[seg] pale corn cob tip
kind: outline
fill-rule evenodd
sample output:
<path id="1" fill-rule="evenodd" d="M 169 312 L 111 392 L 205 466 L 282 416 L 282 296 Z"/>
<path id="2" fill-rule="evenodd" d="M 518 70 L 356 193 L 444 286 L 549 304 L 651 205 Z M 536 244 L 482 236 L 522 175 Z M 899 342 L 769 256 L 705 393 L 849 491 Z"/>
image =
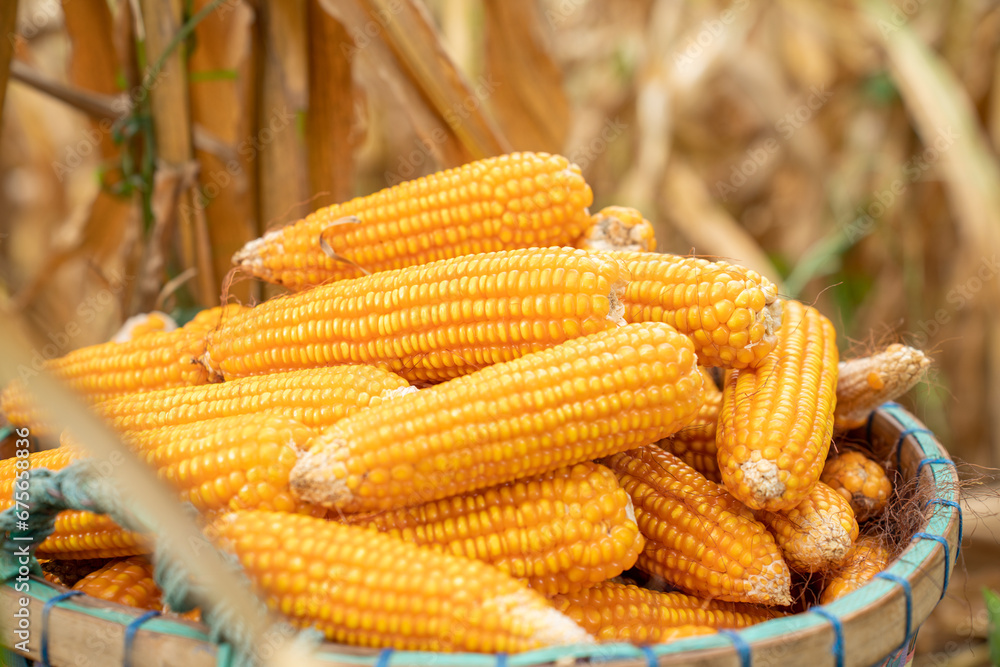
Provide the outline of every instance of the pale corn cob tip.
<path id="1" fill-rule="evenodd" d="M 644 218 L 640 212 L 632 208 L 617 206 L 610 206 L 591 216 L 591 225 L 582 236 L 575 241 L 575 247 L 588 250 L 599 250 L 603 251 L 614 250 L 651 252 L 656 250 L 656 242 L 652 223 Z"/>
<path id="2" fill-rule="evenodd" d="M 535 629 L 530 639 L 542 646 L 552 646 L 576 644 L 591 644 L 596 641 L 592 636 L 570 618 L 555 608 L 539 606 L 529 590 L 523 590 L 486 600 L 482 606 L 486 611 L 495 610 L 500 617 L 509 617 L 522 619 Z"/>
<path id="3" fill-rule="evenodd" d="M 931 361 L 921 350 L 896 343 L 871 356 L 845 360 L 839 363 L 839 374 L 837 386 L 837 404 L 835 412 L 835 428 L 842 430 L 863 426 L 869 414 L 881 404 L 901 396 L 921 380 Z"/>
<path id="4" fill-rule="evenodd" d="M 858 535 L 859 528 L 849 503 L 836 491 L 822 482 L 817 482 L 810 494 L 794 508 L 772 512 L 760 509 L 754 514 L 770 529 L 782 551 L 786 561 L 792 568 L 801 572 L 817 572 L 829 570 L 844 559 Z"/>
<path id="5" fill-rule="evenodd" d="M 850 450 L 828 459 L 821 476 L 821 481 L 827 484 L 849 502 L 858 522 L 862 522 L 879 514 L 886 507 L 893 490 L 892 482 L 882 466 L 861 452 Z"/>
<path id="6" fill-rule="evenodd" d="M 770 604 L 778 606 L 787 606 L 793 602 L 791 595 L 791 578 L 787 562 L 777 560 L 767 565 L 761 573 L 749 575 L 746 579 L 748 599 L 760 601 L 765 604 Z"/>
<path id="7" fill-rule="evenodd" d="M 111 342 L 121 343 L 131 340 L 141 335 L 158 331 L 172 331 L 178 328 L 177 323 L 168 314 L 157 311 L 135 315 L 127 319 L 116 333 L 111 337 Z"/>

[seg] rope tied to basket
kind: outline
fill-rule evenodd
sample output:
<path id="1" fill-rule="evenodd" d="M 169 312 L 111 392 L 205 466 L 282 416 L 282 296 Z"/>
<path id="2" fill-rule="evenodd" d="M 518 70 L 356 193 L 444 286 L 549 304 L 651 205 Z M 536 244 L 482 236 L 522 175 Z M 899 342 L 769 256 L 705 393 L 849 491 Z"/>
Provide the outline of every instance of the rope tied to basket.
<path id="1" fill-rule="evenodd" d="M 30 555 L 26 562 L 31 574 L 42 577 L 42 571 L 34 555 L 35 548 L 54 532 L 56 516 L 64 510 L 76 510 L 107 514 L 124 526 L 133 524 L 134 519 L 125 512 L 115 512 L 113 494 L 111 488 L 99 489 L 102 484 L 107 487 L 88 461 L 79 461 L 56 473 L 46 469 L 33 469 L 28 479 L 27 501 L 19 502 L 0 514 L 0 531 L 3 535 L 3 546 L 0 555 L 0 580 L 6 581 L 16 576 L 25 564 L 21 559 L 26 550 Z M 17 499 L 19 490 L 16 483 L 13 491 Z"/>
<path id="2" fill-rule="evenodd" d="M 2 544 L 0 556 L 0 581 L 7 581 L 19 575 L 30 574 L 42 577 L 42 570 L 34 554 L 37 547 L 54 532 L 56 518 L 62 511 L 75 510 L 106 514 L 127 530 L 143 532 L 148 528 L 125 505 L 117 491 L 89 460 L 80 460 L 56 472 L 43 468 L 33 469 L 27 479 L 27 499 L 0 514 L 0 533 Z M 208 628 L 208 639 L 219 646 L 219 665 L 241 667 L 259 664 L 267 648 L 257 649 L 259 637 L 242 623 L 234 607 L 224 601 L 211 600 L 199 583 L 199 578 L 187 570 L 176 556 L 176 547 L 164 540 L 156 539 L 154 551 L 154 579 L 163 592 L 163 599 L 173 611 L 185 612 L 200 607 L 202 611 L 202 621 Z M 274 634 L 279 639 L 267 642 L 272 652 L 280 642 L 290 640 L 304 648 L 312 648 L 321 642 L 322 634 L 312 629 L 297 631 L 286 623 L 275 623 L 266 634 Z M 219 554 L 249 589 L 250 583 L 235 557 L 230 554 Z M 206 538 L 203 544 L 186 545 L 195 550 L 216 548 Z M 266 604 L 259 600 L 255 613 L 267 616 Z M 185 509 L 194 517 L 197 513 L 193 506 L 186 502 Z M 15 497 L 25 491 L 15 486 Z"/>

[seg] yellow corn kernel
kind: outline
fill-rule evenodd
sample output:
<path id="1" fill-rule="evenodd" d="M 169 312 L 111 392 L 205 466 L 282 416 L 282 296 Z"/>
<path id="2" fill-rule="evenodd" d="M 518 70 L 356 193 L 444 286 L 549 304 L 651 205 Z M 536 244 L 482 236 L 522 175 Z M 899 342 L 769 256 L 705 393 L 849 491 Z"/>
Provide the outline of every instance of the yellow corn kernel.
<path id="1" fill-rule="evenodd" d="M 433 262 L 463 255 L 531 247 L 571 245 L 589 224 L 588 206 L 592 203 L 592 193 L 579 168 L 561 156 L 542 153 L 515 153 L 482 160 L 397 185 L 373 194 L 319 210 L 302 220 L 250 242 L 233 257 L 233 262 L 258 278 L 283 285 L 293 291 L 346 278 Z"/>
<path id="2" fill-rule="evenodd" d="M 637 567 L 693 594 L 727 600 L 782 605 L 790 603 L 790 573 L 773 538 L 762 524 L 755 520 L 751 512 L 721 486 L 710 481 L 675 456 L 655 446 L 645 446 L 604 459 L 604 463 L 613 469 L 633 501 L 637 523 L 647 542 L 637 562 Z"/>
<path id="3" fill-rule="evenodd" d="M 631 276 L 623 298 L 625 305 L 625 322 L 657 321 L 667 323 L 693 339 L 700 365 L 709 367 L 742 368 L 757 366 L 770 353 L 777 341 L 776 332 L 782 321 L 781 301 L 777 297 L 777 288 L 773 283 L 753 271 L 723 262 L 711 262 L 700 258 L 654 253 L 613 251 L 600 254 L 618 258 L 626 263 Z"/>
<path id="4" fill-rule="evenodd" d="M 567 248 L 538 248 L 466 256 L 339 282 L 271 300 L 223 323 L 211 337 L 205 363 L 227 379 L 291 369 L 349 363 L 364 363 L 385 366 L 409 380 L 439 381 L 459 376 L 498 362 L 507 361 L 585 334 L 614 328 L 621 320 L 620 296 L 627 276 L 621 261 Z"/>
<path id="5" fill-rule="evenodd" d="M 773 353 L 754 369 L 727 372 L 717 432 L 718 459 L 723 482 L 732 494 L 752 508 L 774 510 L 793 508 L 806 497 L 819 477 L 831 443 L 838 355 L 833 324 L 814 308 L 790 300 L 785 302 L 783 322 L 778 332 L 779 341 Z"/>
<path id="6" fill-rule="evenodd" d="M 406 391 L 413 391 L 406 382 L 396 375 L 383 369 L 367 366 L 338 366 L 285 372 L 196 387 L 175 388 L 121 397 L 98 405 L 95 410 L 110 421 L 122 433 L 134 433 L 145 430 L 192 423 L 221 417 L 246 416 L 262 412 L 280 414 L 316 429 L 328 426 L 354 411 L 380 403 Z"/>
<path id="7" fill-rule="evenodd" d="M 255 588 L 271 609 L 285 614 L 298 627 L 316 627 L 332 642 L 375 648 L 436 651 L 505 652 L 512 653 L 552 645 L 590 642 L 593 638 L 552 607 L 542 595 L 488 564 L 423 548 L 374 531 L 300 515 L 254 511 L 228 513 L 212 524 L 206 533 L 238 557 Z"/>
<path id="8" fill-rule="evenodd" d="M 837 404 L 834 416 L 836 429 L 843 430 L 863 426 L 870 413 L 883 403 L 894 399 L 903 394 L 920 381 L 930 364 L 930 359 L 917 349 L 899 344 L 893 344 L 872 356 L 850 359 L 840 362 L 836 390 Z"/>
<path id="9" fill-rule="evenodd" d="M 407 508 L 380 513 L 345 517 L 347 523 L 372 527 L 409 542 L 489 563 L 546 595 L 575 591 L 615 576 L 634 565 L 644 543 L 632 514 L 630 501 L 611 471 L 595 463 L 587 462 L 486 489 Z"/>
<path id="10" fill-rule="evenodd" d="M 138 608 L 158 611 L 162 609 L 162 593 L 153 578 L 153 566 L 146 557 L 134 556 L 125 559 L 111 561 L 101 568 L 89 574 L 76 583 L 72 588 L 91 596 L 107 601 Z"/>
<path id="11" fill-rule="evenodd" d="M 325 509 L 302 503 L 293 497 L 289 488 L 289 474 L 298 457 L 316 434 L 313 430 L 290 418 L 274 413 L 263 413 L 226 417 L 176 426 L 145 430 L 126 436 L 126 441 L 162 479 L 177 491 L 182 502 L 190 502 L 203 513 L 245 509 L 259 509 L 326 516 Z"/>
<path id="12" fill-rule="evenodd" d="M 43 369 L 67 384 L 89 403 L 94 404 L 120 396 L 164 388 L 202 385 L 208 382 L 208 373 L 198 360 L 205 350 L 205 337 L 203 333 L 182 328 L 173 331 L 152 333 L 121 343 L 110 342 L 78 349 L 62 357 L 46 361 Z M 0 395 L 0 408 L 12 424 L 30 426 L 37 436 L 49 432 L 32 400 L 19 380 L 15 380 Z"/>
<path id="13" fill-rule="evenodd" d="M 614 250 L 651 252 L 656 250 L 656 241 L 652 223 L 644 218 L 640 212 L 632 207 L 610 206 L 591 216 L 590 226 L 586 230 L 574 243 L 575 247 L 586 250 Z"/>
<path id="14" fill-rule="evenodd" d="M 390 509 L 423 503 L 537 474 L 653 442 L 678 430 L 693 418 L 702 399 L 703 376 L 698 372 L 691 341 L 663 323 L 633 324 L 587 336 L 415 392 L 348 417 L 326 430 L 300 459 L 292 474 L 292 491 L 305 501 L 350 512 Z"/>
<path id="15" fill-rule="evenodd" d="M 891 554 L 887 546 L 879 538 L 872 536 L 860 536 L 837 569 L 828 573 L 824 580 L 824 587 L 820 599 L 820 604 L 828 604 L 860 588 L 871 580 L 874 576 L 888 567 L 891 560 Z"/>
<path id="16" fill-rule="evenodd" d="M 791 509 L 775 511 L 759 510 L 754 515 L 772 531 L 788 565 L 799 572 L 822 572 L 832 568 L 843 559 L 858 536 L 859 528 L 850 504 L 833 489 L 821 482 L 817 482 L 807 497 Z"/>
<path id="17" fill-rule="evenodd" d="M 721 475 L 718 464 L 716 436 L 717 425 L 722 403 L 722 393 L 716 386 L 712 378 L 705 373 L 705 400 L 694 420 L 675 434 L 657 443 L 660 447 L 673 454 L 702 474 L 711 481 L 721 483 Z"/>
<path id="18" fill-rule="evenodd" d="M 861 452 L 852 450 L 843 452 L 835 457 L 828 459 L 821 475 L 821 481 L 830 486 L 850 504 L 856 518 L 860 522 L 879 515 L 886 505 L 893 490 L 892 483 L 882 466 Z"/>
<path id="19" fill-rule="evenodd" d="M 123 529 L 108 516 L 84 511 L 63 511 L 56 517 L 54 532 L 39 544 L 36 555 L 41 558 L 75 559 L 114 558 L 148 553 L 151 547 L 143 536 Z M 18 467 L 19 463 L 27 461 L 30 470 L 46 468 L 55 472 L 84 457 L 70 449 L 60 448 L 31 453 L 27 458 L 13 458 L 0 461 L 0 512 L 7 510 L 14 505 L 14 485 L 18 478 L 23 479 L 23 467 Z"/>
<path id="20" fill-rule="evenodd" d="M 657 592 L 629 584 L 606 581 L 595 586 L 569 594 L 552 597 L 553 605 L 600 641 L 623 641 L 643 644 L 662 643 L 671 631 L 688 626 L 706 627 L 714 630 L 744 628 L 782 615 L 767 608 L 751 611 L 735 610 L 732 604 L 702 599 L 679 592 Z"/>

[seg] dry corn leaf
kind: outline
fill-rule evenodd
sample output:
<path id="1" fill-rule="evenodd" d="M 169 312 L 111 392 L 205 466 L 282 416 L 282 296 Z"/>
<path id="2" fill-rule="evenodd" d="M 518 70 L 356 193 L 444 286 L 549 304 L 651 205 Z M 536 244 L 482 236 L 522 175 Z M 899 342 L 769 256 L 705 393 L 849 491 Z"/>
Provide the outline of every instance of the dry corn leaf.
<path id="1" fill-rule="evenodd" d="M 382 30 L 379 36 L 386 42 L 413 83 L 428 100 L 438 115 L 445 120 L 474 160 L 511 151 L 509 143 L 500 130 L 482 111 L 484 99 L 492 94 L 493 82 L 480 80 L 474 89 L 451 60 L 441 43 L 438 32 L 421 0 L 359 0 L 374 20 L 382 20 Z"/>
<path id="2" fill-rule="evenodd" d="M 237 3 L 225 11 L 220 8 L 209 15 L 195 27 L 193 49 L 188 60 L 192 118 L 197 132 L 200 127 L 215 136 L 211 149 L 204 140 L 196 143 L 207 145 L 194 151 L 200 166 L 198 177 L 199 187 L 194 196 L 203 202 L 211 247 L 215 283 L 220 285 L 232 267 L 231 257 L 245 243 L 258 235 L 255 189 L 255 166 L 252 159 L 258 139 L 253 121 L 256 89 L 254 60 L 252 56 L 253 11 L 247 4 Z M 251 282 L 235 285 L 230 293 L 243 302 L 250 297 Z M 211 0 L 197 0 L 192 9 L 199 12 Z"/>
<path id="3" fill-rule="evenodd" d="M 348 200 L 352 192 L 352 145 L 351 138 L 354 110 L 354 102 L 351 64 L 340 46 L 349 42 L 350 38 L 343 26 L 323 10 L 318 0 L 308 0 L 309 50 L 309 108 L 307 118 L 309 178 L 313 206 L 317 208 Z"/>
<path id="4" fill-rule="evenodd" d="M 257 111 L 257 144 L 254 148 L 257 163 L 259 210 L 263 228 L 277 227 L 303 217 L 315 208 L 308 199 L 308 185 L 305 141 L 297 125 L 298 115 L 306 109 L 308 94 L 306 0 L 266 0 L 258 4 L 260 67 L 259 79 L 262 83 Z"/>
<path id="5" fill-rule="evenodd" d="M 485 0 L 485 80 L 496 90 L 490 95 L 489 104 L 514 150 L 539 150 L 557 153 L 562 151 L 566 141 L 570 117 L 569 103 L 563 89 L 562 74 L 548 51 L 544 26 L 536 0 Z"/>
<path id="6" fill-rule="evenodd" d="M 441 166 L 454 166 L 475 160 L 473 154 L 462 144 L 453 128 L 442 119 L 403 69 L 396 56 L 384 40 L 384 24 L 395 18 L 393 13 L 371 16 L 359 0 L 319 0 L 324 10 L 344 25 L 352 39 L 352 43 L 341 46 L 351 63 L 359 57 L 368 63 L 381 83 L 410 120 L 416 133 L 422 148 L 435 157 Z"/>

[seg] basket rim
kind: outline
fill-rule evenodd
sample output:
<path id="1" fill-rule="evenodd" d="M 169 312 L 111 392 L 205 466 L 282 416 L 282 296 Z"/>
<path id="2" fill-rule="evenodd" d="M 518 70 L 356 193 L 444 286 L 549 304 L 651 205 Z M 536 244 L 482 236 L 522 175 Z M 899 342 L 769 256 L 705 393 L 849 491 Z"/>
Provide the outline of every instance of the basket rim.
<path id="1" fill-rule="evenodd" d="M 886 403 L 871 413 L 864 434 L 870 444 L 875 433 L 892 432 L 899 436 L 894 444 L 897 463 L 915 470 L 913 476 L 928 480 L 931 500 L 937 500 L 925 523 L 881 578 L 875 579 L 858 590 L 830 604 L 742 629 L 643 647 L 625 643 L 551 647 L 513 655 L 364 649 L 326 642 L 318 646 L 311 657 L 328 664 L 383 667 L 407 665 L 414 667 L 491 667 L 502 663 L 514 667 L 529 667 L 583 660 L 633 666 L 643 665 L 732 664 L 750 665 L 756 660 L 773 660 L 786 654 L 797 643 L 807 645 L 817 661 L 840 665 L 868 665 L 905 650 L 920 624 L 928 617 L 940 597 L 957 558 L 961 529 L 957 472 L 946 449 L 921 422 L 897 403 Z M 143 623 L 139 632 L 188 640 L 220 658 L 229 653 L 224 644 L 213 643 L 197 623 L 158 616 Z M 61 601 L 56 611 L 71 611 L 124 627 L 144 615 L 145 611 L 88 598 Z M 863 647 L 843 639 L 852 629 L 867 625 L 867 613 L 888 612 L 896 618 L 909 617 L 903 634 L 880 632 L 869 633 Z M 4 582 L 0 590 L 0 607 L 8 607 L 16 597 L 26 597 L 42 605 L 66 590 L 34 577 L 28 592 L 16 592 L 13 581 Z M 2 631 L 0 646 L 8 643 L 11 631 Z M 26 655 L 38 659 L 37 650 Z"/>

